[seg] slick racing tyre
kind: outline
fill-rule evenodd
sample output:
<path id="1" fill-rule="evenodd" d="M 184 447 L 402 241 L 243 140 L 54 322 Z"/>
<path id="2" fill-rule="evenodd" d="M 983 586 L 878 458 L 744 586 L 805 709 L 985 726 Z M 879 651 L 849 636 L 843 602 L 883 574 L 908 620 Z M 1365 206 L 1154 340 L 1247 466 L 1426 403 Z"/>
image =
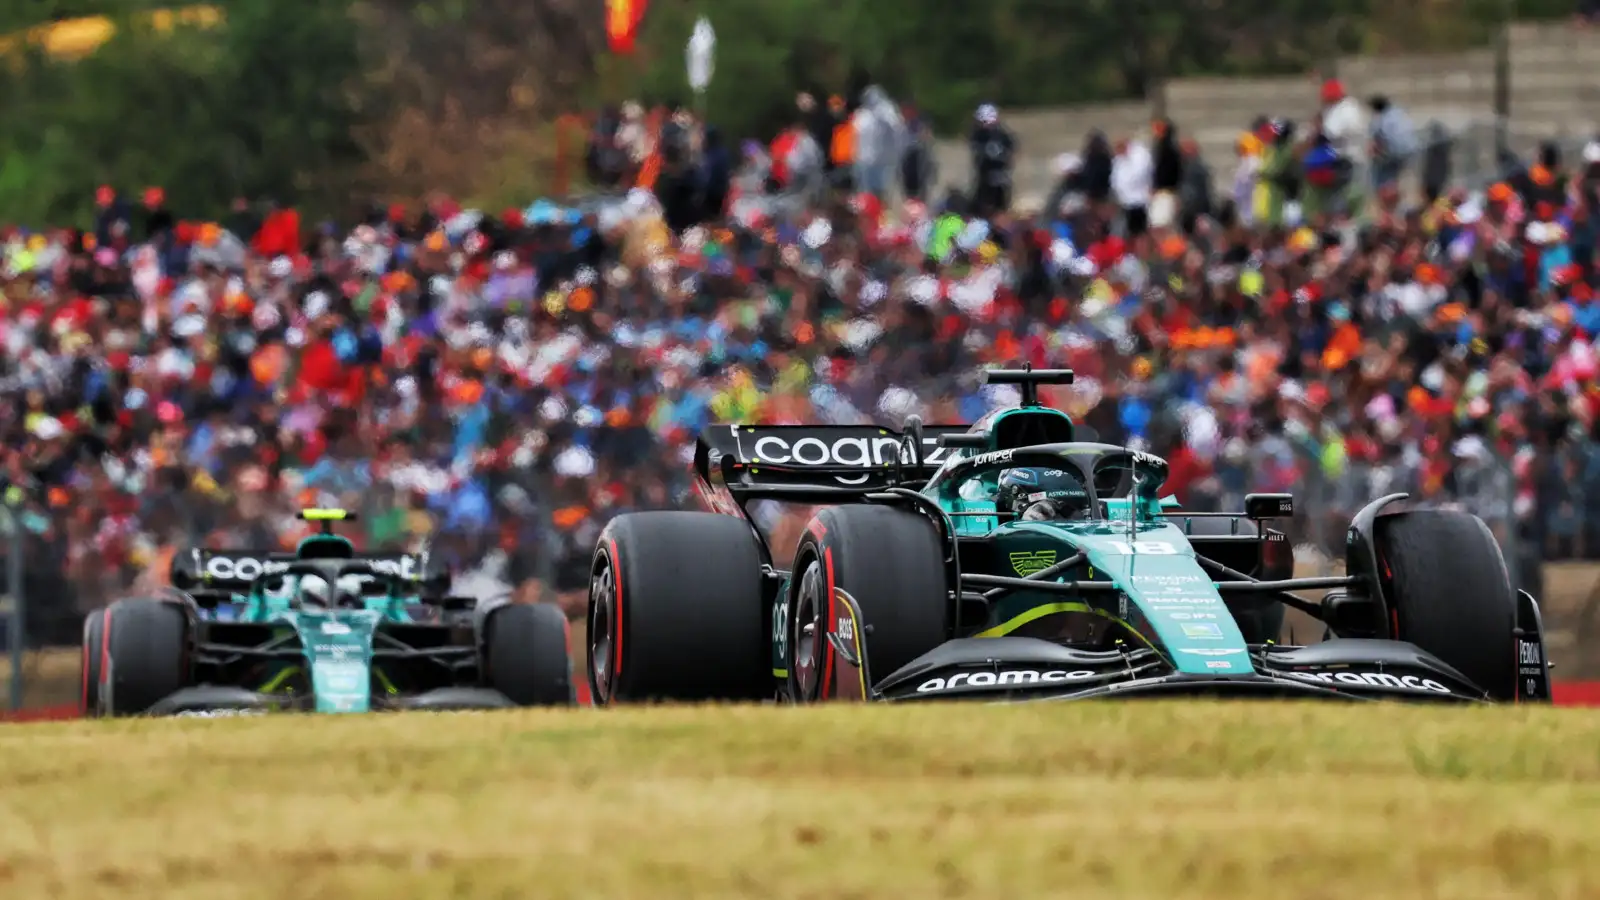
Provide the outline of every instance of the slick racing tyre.
<path id="1" fill-rule="evenodd" d="M 829 587 L 845 590 L 862 608 L 867 663 L 871 677 L 879 681 L 950 638 L 950 604 L 942 543 L 933 523 L 922 515 L 889 506 L 847 505 L 823 509 L 810 522 L 795 554 L 794 579 L 788 604 L 788 686 L 791 698 L 803 702 L 829 698 L 835 650 L 824 637 L 841 613 Z"/>
<path id="2" fill-rule="evenodd" d="M 721 514 L 681 511 L 654 511 L 620 515 L 602 531 L 592 563 L 588 620 L 588 674 L 595 705 L 658 700 L 688 701 L 769 699 L 773 694 L 770 648 L 765 622 L 762 560 L 751 525 L 744 519 Z"/>
<path id="3" fill-rule="evenodd" d="M 482 625 L 487 686 L 501 693 L 520 706 L 552 706 L 571 705 L 575 700 L 568 645 L 569 625 L 561 608 L 548 604 L 507 603 L 497 606 L 488 612 Z"/>
<path id="4" fill-rule="evenodd" d="M 1380 570 L 1393 611 L 1398 638 L 1416 645 L 1459 671 L 1496 700 L 1513 700 L 1516 692 L 1515 631 L 1515 599 L 1499 544 L 1480 518 L 1464 512 L 1425 510 L 1379 516 L 1374 527 Z"/>
<path id="5" fill-rule="evenodd" d="M 107 608 L 94 609 L 86 616 L 83 629 L 81 671 L 80 715 L 86 718 L 97 717 L 100 713 L 100 702 L 102 662 L 107 652 L 105 641 L 105 626 L 109 613 Z"/>
<path id="6" fill-rule="evenodd" d="M 107 611 L 103 638 L 106 648 L 101 675 L 103 695 L 96 700 L 112 717 L 144 714 L 157 702 L 187 685 L 188 622 L 184 608 L 178 604 L 148 599 L 126 599 L 114 603 Z"/>
<path id="7" fill-rule="evenodd" d="M 1285 607 L 1280 601 L 1246 595 L 1228 599 L 1227 604 L 1246 643 L 1255 645 L 1279 640 L 1285 619 Z M 1197 516 L 1186 520 L 1186 534 L 1191 537 L 1256 536 L 1260 534 L 1259 526 L 1249 519 L 1209 516 Z"/>

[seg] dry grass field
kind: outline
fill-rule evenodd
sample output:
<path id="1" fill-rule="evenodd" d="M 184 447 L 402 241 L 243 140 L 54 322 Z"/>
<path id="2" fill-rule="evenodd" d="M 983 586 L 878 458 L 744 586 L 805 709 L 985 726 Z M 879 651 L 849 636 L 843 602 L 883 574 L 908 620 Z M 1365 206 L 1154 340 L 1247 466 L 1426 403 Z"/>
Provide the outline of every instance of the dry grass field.
<path id="1" fill-rule="evenodd" d="M 23 668 L 24 708 L 78 703 L 81 687 L 80 651 L 77 647 L 43 649 L 24 654 Z M 0 705 L 9 697 L 11 677 L 11 664 L 9 655 L 0 653 Z"/>
<path id="2" fill-rule="evenodd" d="M 830 898 L 949 897 L 1197 898 L 1592 898 L 1600 895 L 1594 836 L 1600 832 L 1600 712 L 1592 710 L 1142 702 L 996 706 L 844 707 L 805 710 L 758 707 L 53 723 L 0 727 L 0 897 L 148 897 L 179 898 Z"/>

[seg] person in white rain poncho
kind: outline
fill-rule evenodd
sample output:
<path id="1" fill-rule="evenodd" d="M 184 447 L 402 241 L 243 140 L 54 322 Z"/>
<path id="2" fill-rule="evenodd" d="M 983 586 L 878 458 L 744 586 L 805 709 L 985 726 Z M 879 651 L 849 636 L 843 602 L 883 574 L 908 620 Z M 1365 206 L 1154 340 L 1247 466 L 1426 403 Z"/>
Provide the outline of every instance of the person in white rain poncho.
<path id="1" fill-rule="evenodd" d="M 1153 158 L 1147 146 L 1137 139 L 1126 139 L 1120 142 L 1112 164 L 1111 183 L 1113 193 L 1123 213 L 1123 226 L 1128 235 L 1144 234 L 1149 220 L 1149 205 L 1152 199 L 1154 167 Z"/>
<path id="2" fill-rule="evenodd" d="M 906 125 L 898 108 L 882 88 L 875 85 L 867 87 L 863 93 L 861 107 L 855 112 L 852 123 L 855 133 L 854 179 L 858 189 L 882 199 L 886 197 L 907 142 Z"/>

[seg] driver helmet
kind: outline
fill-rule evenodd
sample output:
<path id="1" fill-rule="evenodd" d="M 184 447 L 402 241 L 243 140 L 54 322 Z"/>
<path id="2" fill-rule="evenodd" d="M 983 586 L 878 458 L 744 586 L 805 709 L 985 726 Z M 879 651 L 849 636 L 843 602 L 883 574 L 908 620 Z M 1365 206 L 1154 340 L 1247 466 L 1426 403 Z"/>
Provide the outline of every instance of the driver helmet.
<path id="1" fill-rule="evenodd" d="M 999 481 L 998 510 L 1012 512 L 1019 520 L 1036 521 L 1073 518 L 1087 511 L 1089 506 L 1088 493 L 1078 476 L 1064 470 L 1029 467 L 1008 469 L 1001 474 Z"/>
<path id="2" fill-rule="evenodd" d="M 362 584 L 370 578 L 362 575 L 341 575 L 332 586 L 325 578 L 315 575 L 307 575 L 300 578 L 299 590 L 301 603 L 325 607 L 351 604 L 353 597 L 358 603 L 362 593 Z"/>
<path id="3" fill-rule="evenodd" d="M 325 607 L 331 605 L 333 597 L 332 587 L 324 577 L 316 575 L 303 575 L 299 580 L 297 587 L 301 604 Z"/>

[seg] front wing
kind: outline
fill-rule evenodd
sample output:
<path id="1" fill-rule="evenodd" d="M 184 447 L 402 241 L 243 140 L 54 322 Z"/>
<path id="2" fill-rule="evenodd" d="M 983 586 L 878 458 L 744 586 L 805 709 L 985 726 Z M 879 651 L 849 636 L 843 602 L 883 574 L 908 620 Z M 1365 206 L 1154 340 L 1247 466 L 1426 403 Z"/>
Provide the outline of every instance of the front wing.
<path id="1" fill-rule="evenodd" d="M 1482 703 L 1491 698 L 1460 672 L 1415 645 L 1393 640 L 1333 639 L 1305 647 L 1259 646 L 1216 652 L 1248 654 L 1253 671 L 1248 674 L 1195 675 L 1178 673 L 1162 654 L 1151 648 L 1100 652 L 1080 650 L 1032 637 L 967 638 L 950 641 L 879 680 L 872 671 L 860 639 L 867 631 L 855 599 L 838 589 L 839 610 L 843 613 L 828 630 L 836 664 L 823 696 L 841 700 L 1010 700 L 1205 696 Z M 1537 682 L 1519 693 L 1519 701 L 1549 702 L 1543 665 L 1537 667 Z M 1543 662 L 1537 623 L 1515 651 Z M 1524 679 L 1534 679 L 1536 669 L 1523 667 Z"/>
<path id="2" fill-rule="evenodd" d="M 1187 695 L 1291 698 L 1372 699 L 1477 702 L 1487 700 L 1486 693 L 1452 668 L 1410 644 L 1394 641 L 1338 639 L 1306 647 L 1265 646 L 1226 652 L 1248 654 L 1254 671 L 1248 674 L 1195 675 L 1178 673 L 1155 649 L 1101 652 L 1082 651 L 1034 638 L 1004 637 L 954 640 L 919 658 L 875 686 L 872 699 L 896 700 L 949 699 L 1044 699 L 1108 696 L 1170 696 Z"/>
<path id="3" fill-rule="evenodd" d="M 316 707 L 315 698 L 309 695 L 287 698 L 281 695 L 261 693 L 241 688 L 218 686 L 200 686 L 181 689 L 154 704 L 147 714 L 152 716 L 212 718 L 259 715 L 282 712 L 313 712 Z M 439 688 L 421 694 L 390 697 L 373 694 L 371 711 L 390 711 L 413 710 L 446 711 L 513 708 L 515 704 L 503 694 L 490 688 Z"/>

